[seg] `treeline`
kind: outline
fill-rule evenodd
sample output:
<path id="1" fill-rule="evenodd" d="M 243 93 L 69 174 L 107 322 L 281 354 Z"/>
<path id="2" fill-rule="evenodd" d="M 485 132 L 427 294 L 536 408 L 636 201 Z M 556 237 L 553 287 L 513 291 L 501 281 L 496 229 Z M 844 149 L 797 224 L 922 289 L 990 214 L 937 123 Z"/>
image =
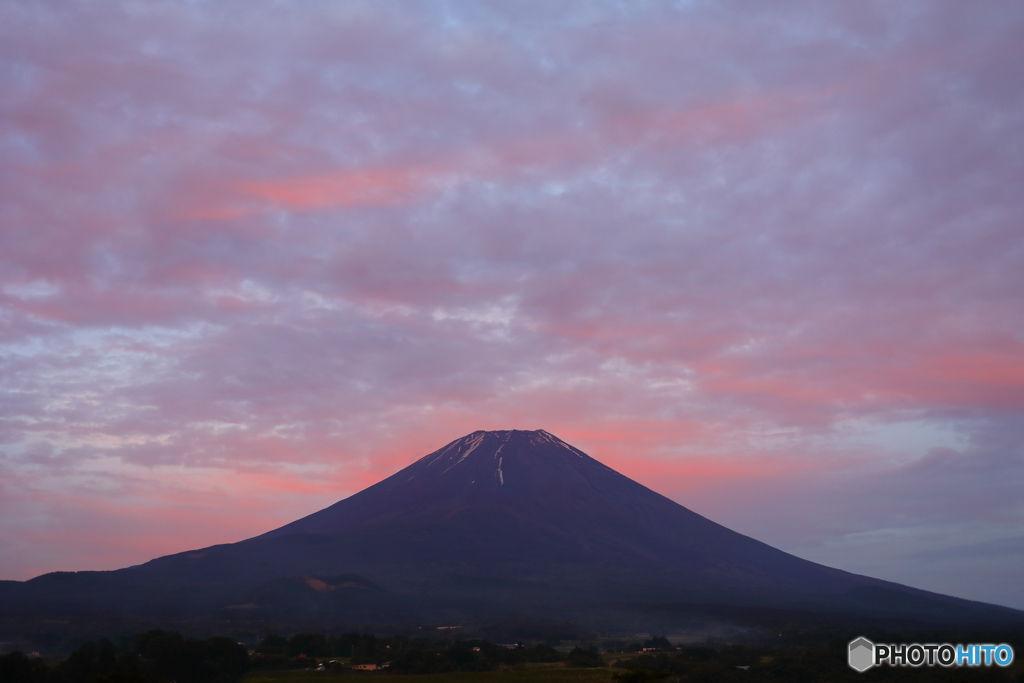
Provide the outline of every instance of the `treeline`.
<path id="1" fill-rule="evenodd" d="M 176 633 L 156 630 L 121 640 L 120 647 L 105 639 L 84 643 L 63 661 L 48 664 L 18 652 L 0 657 L 0 683 L 234 683 L 249 669 L 312 669 L 321 664 L 335 673 L 350 670 L 330 663 L 331 658 L 351 658 L 351 664 L 385 665 L 389 674 L 427 674 L 457 672 L 483 672 L 535 663 L 563 662 L 565 667 L 600 667 L 606 665 L 597 650 L 577 647 L 566 654 L 544 644 L 529 647 L 495 644 L 483 639 L 431 641 L 425 638 L 385 637 L 355 633 L 336 636 L 302 632 L 287 638 L 275 634 L 262 639 L 251 658 L 243 646 L 226 637 L 191 639 Z M 847 667 L 846 641 L 813 646 L 783 645 L 712 645 L 672 646 L 664 637 L 656 637 L 641 643 L 605 641 L 606 650 L 637 655 L 605 654 L 617 670 L 613 677 L 617 683 L 811 683 L 818 681 L 869 683 L 894 680 L 951 683 L 1024 681 L 1021 667 L 942 668 L 938 667 L 899 668 L 877 667 L 860 674 Z M 989 642 L 1010 642 L 1020 646 L 1019 638 L 985 639 Z"/>
<path id="2" fill-rule="evenodd" d="M 499 645 L 485 640 L 445 641 L 435 642 L 425 638 L 379 637 L 368 634 L 346 634 L 335 638 L 313 633 L 300 633 L 287 638 L 277 635 L 270 635 L 257 646 L 252 662 L 253 668 L 260 669 L 308 668 L 309 658 L 350 657 L 352 665 L 363 664 L 387 665 L 388 671 L 401 674 L 422 674 L 455 672 L 490 671 L 503 666 L 515 666 L 528 663 L 563 662 L 570 667 L 596 667 L 605 665 L 596 650 L 577 648 L 568 653 L 562 653 L 544 644 L 531 647 Z"/>
<path id="3" fill-rule="evenodd" d="M 231 683 L 243 675 L 250 667 L 247 649 L 230 638 L 217 636 L 203 640 L 186 638 L 177 633 L 158 630 L 153 630 L 128 639 L 117 647 L 108 639 L 86 642 L 59 663 L 48 665 L 38 658 L 32 659 L 19 651 L 0 657 L 0 683 L 165 683 L 172 680 L 178 683 Z"/>
<path id="4" fill-rule="evenodd" d="M 621 640 L 608 640 L 604 641 L 604 648 L 606 652 L 617 653 L 627 653 L 654 650 L 663 650 L 668 651 L 676 649 L 665 636 L 656 636 L 641 642 L 629 642 Z"/>

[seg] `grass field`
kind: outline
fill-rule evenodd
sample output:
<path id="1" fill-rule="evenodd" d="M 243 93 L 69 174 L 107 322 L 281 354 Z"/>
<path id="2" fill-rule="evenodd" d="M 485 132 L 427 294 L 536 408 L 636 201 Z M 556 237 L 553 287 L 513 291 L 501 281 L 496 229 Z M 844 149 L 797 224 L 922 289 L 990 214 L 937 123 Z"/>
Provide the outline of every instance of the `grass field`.
<path id="1" fill-rule="evenodd" d="M 814 683 L 818 681 L 853 683 L 860 681 L 903 681 L 923 683 L 934 681 L 965 683 L 1006 683 L 1024 681 L 1024 656 L 1007 668 L 963 669 L 958 670 L 924 667 L 917 669 L 882 669 L 865 674 L 859 674 L 848 668 L 844 658 L 826 658 L 826 660 L 776 662 L 776 657 L 760 656 L 749 671 L 713 662 L 693 670 L 688 675 L 670 675 L 663 683 L 681 683 L 688 680 L 727 683 L 751 683 L 755 681 L 775 683 Z M 392 682 L 423 683 L 617 683 L 612 675 L 626 670 L 609 666 L 604 668 L 566 668 L 562 663 L 546 664 L 533 663 L 515 668 L 507 668 L 486 672 L 466 672 L 397 676 L 387 671 L 367 672 L 346 669 L 337 673 L 307 670 L 289 671 L 252 671 L 238 683 L 344 683 L 359 683 L 358 678 L 366 679 L 361 683 L 386 683 L 381 677 L 390 677 Z M 606 662 L 629 657 L 621 654 L 603 655 Z"/>
<path id="2" fill-rule="evenodd" d="M 611 683 L 613 669 L 604 668 L 582 669 L 534 665 L 520 670 L 507 669 L 488 672 L 457 672 L 442 674 L 430 674 L 405 677 L 420 683 Z M 390 676 L 385 672 L 362 672 L 347 670 L 341 673 L 306 671 L 253 672 L 244 677 L 241 683 L 329 683 L 343 678 L 352 683 L 357 678 L 373 679 L 382 676 Z"/>

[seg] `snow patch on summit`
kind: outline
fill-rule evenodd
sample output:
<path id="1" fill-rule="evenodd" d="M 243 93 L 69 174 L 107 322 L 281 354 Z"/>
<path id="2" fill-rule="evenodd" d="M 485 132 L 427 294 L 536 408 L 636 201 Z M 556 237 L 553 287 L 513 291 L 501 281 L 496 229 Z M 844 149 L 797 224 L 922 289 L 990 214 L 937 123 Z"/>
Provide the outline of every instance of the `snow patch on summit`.
<path id="1" fill-rule="evenodd" d="M 460 463 L 481 444 L 487 433 L 482 431 L 479 435 L 470 441 L 466 441 L 469 447 L 464 451 L 459 459 L 445 470 L 441 473 L 443 474 L 448 471 Z"/>
<path id="2" fill-rule="evenodd" d="M 558 445 L 562 446 L 574 454 L 579 458 L 584 458 L 584 454 L 577 449 L 559 440 Z"/>
<path id="3" fill-rule="evenodd" d="M 449 445 L 427 464 L 428 467 L 433 464 L 439 460 L 450 450 L 460 442 L 457 440 Z"/>
<path id="4" fill-rule="evenodd" d="M 581 451 L 571 446 L 557 437 L 543 430 L 538 430 L 538 433 L 542 439 L 554 445 L 559 446 L 568 450 L 579 458 L 583 459 L 584 455 Z"/>
<path id="5" fill-rule="evenodd" d="M 472 443 L 472 444 L 463 454 L 460 458 L 458 462 L 460 462 L 465 459 L 468 455 L 480 445 L 487 433 L 481 433 Z"/>

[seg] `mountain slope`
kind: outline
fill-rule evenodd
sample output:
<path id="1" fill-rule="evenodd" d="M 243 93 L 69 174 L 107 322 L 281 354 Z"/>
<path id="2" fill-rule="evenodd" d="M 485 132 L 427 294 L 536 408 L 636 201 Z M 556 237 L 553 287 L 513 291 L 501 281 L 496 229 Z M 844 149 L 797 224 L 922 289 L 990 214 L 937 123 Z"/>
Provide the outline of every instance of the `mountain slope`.
<path id="1" fill-rule="evenodd" d="M 723 527 L 621 475 L 545 431 L 479 431 L 456 440 L 388 478 L 321 511 L 247 541 L 173 555 L 119 571 L 44 576 L 25 583 L 19 591 L 24 605 L 44 594 L 67 603 L 141 611 L 167 611 L 192 616 L 227 609 L 264 609 L 268 613 L 341 619 L 370 614 L 384 620 L 415 620 L 443 614 L 559 616 L 602 613 L 609 621 L 642 606 L 669 603 L 795 609 L 901 619 L 958 622 L 1024 621 L 1021 612 L 938 595 L 818 565 L 788 554 Z"/>

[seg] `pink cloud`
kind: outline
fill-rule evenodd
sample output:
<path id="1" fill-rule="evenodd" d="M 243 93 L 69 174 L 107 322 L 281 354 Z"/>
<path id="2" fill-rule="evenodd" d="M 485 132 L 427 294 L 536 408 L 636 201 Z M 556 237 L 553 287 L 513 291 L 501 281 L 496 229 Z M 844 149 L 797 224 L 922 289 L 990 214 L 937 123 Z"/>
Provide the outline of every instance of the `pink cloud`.
<path id="1" fill-rule="evenodd" d="M 416 185 L 416 173 L 408 171 L 381 170 L 373 171 L 339 172 L 324 176 L 292 179 L 274 182 L 261 182 L 255 181 L 244 183 L 241 188 L 243 192 L 295 209 L 359 206 L 371 206 L 410 201 L 410 195 Z"/>
<path id="2" fill-rule="evenodd" d="M 8 84 L 0 95 L 0 464 L 18 487 L 5 489 L 2 542 L 27 560 L 0 572 L 21 578 L 49 568 L 107 566 L 257 533 L 369 485 L 455 437 L 480 428 L 546 428 L 650 486 L 789 547 L 818 552 L 850 534 L 880 533 L 891 517 L 917 538 L 982 532 L 996 538 L 1020 512 L 1007 494 L 982 501 L 982 472 L 1016 483 L 1022 388 L 1021 250 L 1019 58 L 1023 19 L 1016 10 L 927 3 L 813 8 L 775 1 L 736 14 L 727 6 L 458 8 L 448 22 L 434 6 L 187 7 L 104 3 L 43 9 L 16 1 L 2 11 L 0 54 Z M 871 493 L 875 476 L 914 484 L 906 499 Z M 79 518 L 97 531 L 81 544 L 60 529 Z M 955 493 L 956 472 L 967 473 L 976 493 Z M 175 486 L 158 485 L 159 468 L 177 468 Z M 911 557 L 905 580 L 934 571 Z M 191 505 L 217 524 L 197 525 Z M 944 498 L 957 501 L 946 516 L 935 505 Z"/>

